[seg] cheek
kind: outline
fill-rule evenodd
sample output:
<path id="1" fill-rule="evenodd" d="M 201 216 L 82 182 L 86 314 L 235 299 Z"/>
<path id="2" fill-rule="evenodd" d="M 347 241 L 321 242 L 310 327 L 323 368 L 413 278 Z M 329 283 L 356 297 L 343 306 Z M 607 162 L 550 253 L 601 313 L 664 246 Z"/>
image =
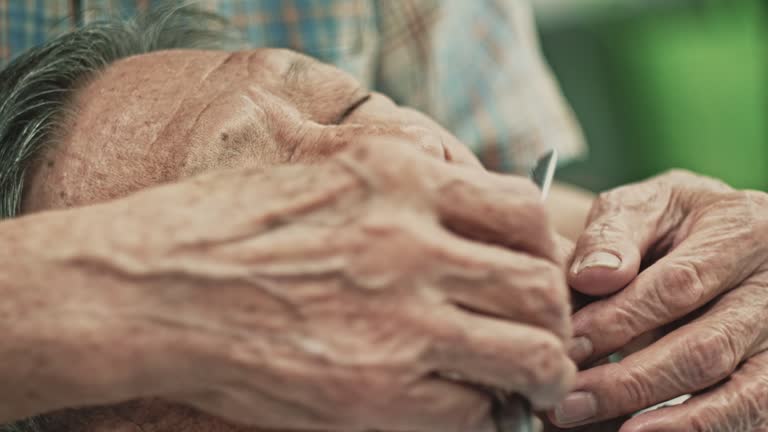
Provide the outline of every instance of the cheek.
<path id="1" fill-rule="evenodd" d="M 424 131 L 436 138 L 427 140 L 424 144 L 430 146 L 430 141 L 435 139 L 441 143 L 444 150 L 446 160 L 461 164 L 482 168 L 481 164 L 468 147 L 462 143 L 450 132 L 428 116 L 414 109 L 400 107 L 384 95 L 375 93 L 369 102 L 362 107 L 349 118 L 347 123 L 352 124 L 378 125 L 384 129 L 398 128 L 403 131 L 412 131 L 412 135 L 419 135 L 418 130 Z"/>

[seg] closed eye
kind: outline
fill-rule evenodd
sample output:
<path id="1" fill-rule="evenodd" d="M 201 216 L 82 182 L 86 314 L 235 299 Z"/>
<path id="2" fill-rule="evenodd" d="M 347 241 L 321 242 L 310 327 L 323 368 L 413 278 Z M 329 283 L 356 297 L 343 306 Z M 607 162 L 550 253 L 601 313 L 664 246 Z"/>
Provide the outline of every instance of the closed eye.
<path id="1" fill-rule="evenodd" d="M 344 111 L 337 119 L 333 124 L 340 124 L 343 122 L 361 106 L 365 103 L 372 97 L 369 93 L 363 97 L 355 102 Z"/>

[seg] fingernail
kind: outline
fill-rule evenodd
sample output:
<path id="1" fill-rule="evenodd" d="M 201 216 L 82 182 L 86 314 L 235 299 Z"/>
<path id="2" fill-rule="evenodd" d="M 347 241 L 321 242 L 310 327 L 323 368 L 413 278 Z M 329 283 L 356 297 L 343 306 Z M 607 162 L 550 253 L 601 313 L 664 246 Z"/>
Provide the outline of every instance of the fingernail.
<path id="1" fill-rule="evenodd" d="M 597 251 L 599 252 L 594 252 L 576 263 L 573 273 L 578 274 L 585 270 L 590 268 L 601 267 L 611 269 L 618 269 L 621 265 L 621 259 L 617 256 L 609 252 Z"/>
<path id="2" fill-rule="evenodd" d="M 597 401 L 592 393 L 584 392 L 575 392 L 568 395 L 555 409 L 554 414 L 558 423 L 563 425 L 585 421 L 595 416 L 597 409 Z"/>
<path id="3" fill-rule="evenodd" d="M 591 356 L 593 352 L 593 345 L 590 339 L 583 336 L 574 338 L 571 342 L 570 347 L 568 351 L 569 356 L 574 362 L 579 363 L 585 360 Z"/>

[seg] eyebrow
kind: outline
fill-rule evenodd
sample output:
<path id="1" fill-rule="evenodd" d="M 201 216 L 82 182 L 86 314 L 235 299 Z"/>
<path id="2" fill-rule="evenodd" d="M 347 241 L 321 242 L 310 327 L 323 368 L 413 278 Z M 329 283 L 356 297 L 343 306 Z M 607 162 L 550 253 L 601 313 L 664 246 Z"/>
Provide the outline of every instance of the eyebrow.
<path id="1" fill-rule="evenodd" d="M 289 65 L 283 73 L 282 78 L 286 85 L 294 85 L 307 75 L 308 71 L 314 66 L 315 62 L 314 60 L 306 57 L 299 57 L 291 61 Z"/>

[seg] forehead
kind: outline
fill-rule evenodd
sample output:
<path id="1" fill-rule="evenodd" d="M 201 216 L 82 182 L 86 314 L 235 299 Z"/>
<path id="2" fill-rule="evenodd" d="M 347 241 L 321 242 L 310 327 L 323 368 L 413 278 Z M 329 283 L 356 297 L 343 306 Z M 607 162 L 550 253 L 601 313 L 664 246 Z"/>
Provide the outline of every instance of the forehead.
<path id="1" fill-rule="evenodd" d="M 194 142 L 210 138 L 201 136 L 226 119 L 235 118 L 246 109 L 275 109 L 289 105 L 300 105 L 309 99 L 306 86 L 318 87 L 308 82 L 341 82 L 346 86 L 355 79 L 329 66 L 288 50 L 261 49 L 235 52 L 184 50 L 164 51 L 134 56 L 115 62 L 88 82 L 76 93 L 70 116 L 61 123 L 65 125 L 51 145 L 44 160 L 33 167 L 25 192 L 25 210 L 32 211 L 47 208 L 73 206 L 122 196 L 148 186 L 177 179 L 185 160 L 195 149 Z M 270 103 L 255 107 L 244 95 L 266 94 Z"/>
<path id="2" fill-rule="evenodd" d="M 156 144 L 190 127 L 215 96 L 242 85 L 276 88 L 298 55 L 282 50 L 262 50 L 230 52 L 180 50 L 157 52 L 123 59 L 110 66 L 80 92 L 75 103 L 76 115 L 70 128 L 73 133 L 68 139 L 72 142 L 96 142 L 122 150 L 133 148 L 138 151 L 149 150 L 141 146 L 141 142 L 154 152 L 162 150 Z"/>

